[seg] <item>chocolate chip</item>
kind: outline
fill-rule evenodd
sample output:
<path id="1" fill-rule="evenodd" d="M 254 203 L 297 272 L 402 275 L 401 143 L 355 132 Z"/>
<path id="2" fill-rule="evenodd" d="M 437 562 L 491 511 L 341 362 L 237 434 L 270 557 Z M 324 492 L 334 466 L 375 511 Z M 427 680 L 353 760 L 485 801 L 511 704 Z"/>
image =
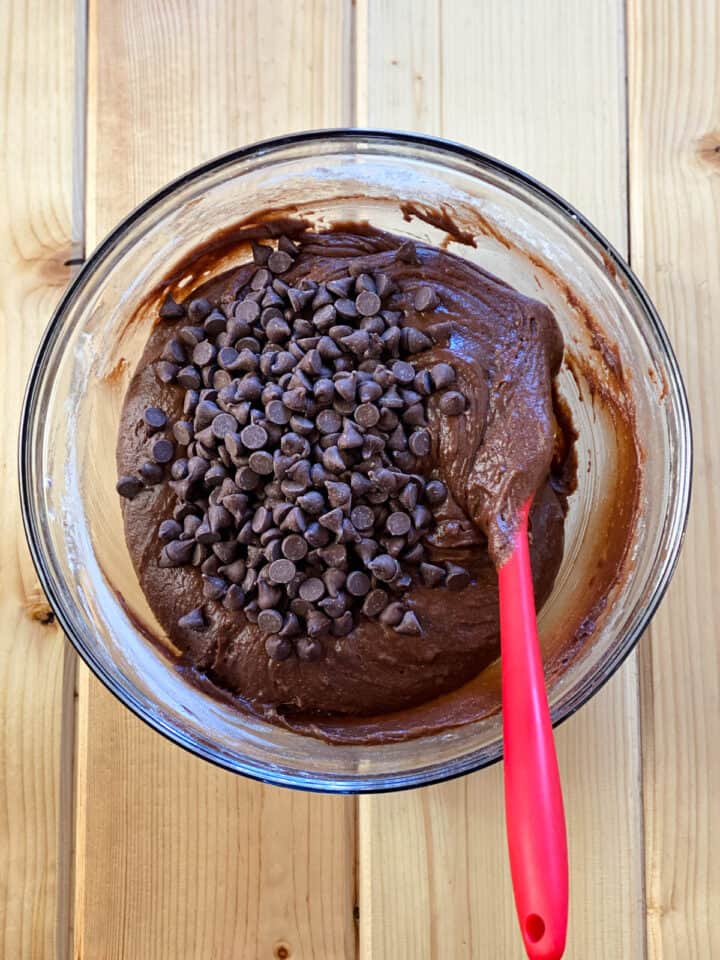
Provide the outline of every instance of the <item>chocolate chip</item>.
<path id="1" fill-rule="evenodd" d="M 437 586 L 442 583 L 445 576 L 445 570 L 441 567 L 434 564 L 426 563 L 421 563 L 419 569 L 420 575 L 425 585 L 431 587 Z"/>
<path id="2" fill-rule="evenodd" d="M 444 502 L 447 497 L 447 488 L 443 482 L 438 480 L 433 480 L 428 482 L 425 488 L 425 495 L 427 502 L 433 505 L 438 505 Z"/>
<path id="3" fill-rule="evenodd" d="M 281 590 L 272 584 L 264 580 L 259 579 L 257 584 L 258 600 L 259 609 L 272 609 L 278 604 L 282 596 Z"/>
<path id="4" fill-rule="evenodd" d="M 420 635 L 422 631 L 421 627 L 416 615 L 413 611 L 407 611 L 403 616 L 399 624 L 394 627 L 395 631 L 402 634 L 413 635 Z"/>
<path id="5" fill-rule="evenodd" d="M 256 624 L 259 613 L 259 607 L 257 601 L 252 600 L 246 603 L 243 608 L 245 616 L 248 622 Z"/>
<path id="6" fill-rule="evenodd" d="M 452 323 L 449 321 L 440 321 L 427 326 L 426 331 L 434 343 L 439 344 L 446 344 L 452 333 Z"/>
<path id="7" fill-rule="evenodd" d="M 270 564 L 269 574 L 270 578 L 274 583 L 283 584 L 289 583 L 296 576 L 296 568 L 294 563 L 288 559 L 284 558 L 276 560 Z"/>
<path id="8" fill-rule="evenodd" d="M 265 642 L 265 650 L 269 658 L 275 661 L 283 661 L 290 657 L 292 650 L 292 645 L 288 639 L 276 635 L 268 636 Z"/>
<path id="9" fill-rule="evenodd" d="M 216 504 L 212 504 L 208 510 L 208 521 L 211 531 L 216 532 L 231 526 L 233 522 L 233 518 L 229 511 L 225 509 L 222 505 Z"/>
<path id="10" fill-rule="evenodd" d="M 401 384 L 409 385 L 414 381 L 415 373 L 415 368 L 408 362 L 399 360 L 394 363 L 391 368 L 392 373 L 396 381 Z"/>
<path id="11" fill-rule="evenodd" d="M 274 609 L 267 609 L 260 612 L 258 616 L 257 623 L 258 628 L 265 634 L 277 634 L 283 626 L 283 617 L 281 613 Z"/>
<path id="12" fill-rule="evenodd" d="M 200 366 L 205 366 L 213 362 L 217 354 L 217 349 L 210 341 L 204 340 L 197 344 L 194 348 L 192 354 L 192 360 L 195 365 Z"/>
<path id="13" fill-rule="evenodd" d="M 227 582 L 222 577 L 203 575 L 203 595 L 206 600 L 220 600 L 224 595 L 228 586 Z"/>
<path id="14" fill-rule="evenodd" d="M 215 309 L 208 315 L 203 324 L 203 328 L 206 334 L 211 337 L 216 337 L 223 333 L 226 329 L 227 319 L 220 310 Z"/>
<path id="15" fill-rule="evenodd" d="M 347 574 L 344 570 L 337 568 L 328 568 L 323 575 L 323 580 L 328 594 L 334 598 L 341 594 L 345 586 L 347 578 Z"/>
<path id="16" fill-rule="evenodd" d="M 233 415 L 226 413 L 220 413 L 213 418 L 211 426 L 212 433 L 218 440 L 222 440 L 226 434 L 235 433 L 238 429 L 238 423 Z"/>
<path id="17" fill-rule="evenodd" d="M 239 559 L 223 566 L 221 571 L 224 577 L 232 583 L 238 585 L 242 583 L 246 573 L 246 565 L 243 559 Z"/>
<path id="18" fill-rule="evenodd" d="M 221 563 L 215 555 L 211 554 L 201 563 L 200 568 L 201 572 L 209 576 L 213 576 L 217 575 Z"/>
<path id="19" fill-rule="evenodd" d="M 395 285 L 389 276 L 385 274 L 376 274 L 375 279 L 376 287 L 376 291 L 381 298 L 385 298 L 396 289 Z"/>
<path id="20" fill-rule="evenodd" d="M 178 443 L 182 446 L 188 446 L 192 441 L 194 437 L 194 431 L 192 423 L 188 421 L 177 421 L 173 426 L 173 434 Z"/>
<path id="21" fill-rule="evenodd" d="M 287 339 L 290 335 L 290 328 L 286 321 L 281 316 L 272 318 L 266 323 L 265 331 L 267 339 L 272 343 L 281 343 Z"/>
<path id="22" fill-rule="evenodd" d="M 250 284 L 252 290 L 262 290 L 270 284 L 272 280 L 272 275 L 269 269 L 261 268 L 255 272 Z"/>
<path id="23" fill-rule="evenodd" d="M 267 419 L 272 423 L 279 425 L 285 425 L 290 421 L 291 415 L 290 411 L 284 406 L 281 400 L 271 400 L 266 406 L 265 411 Z"/>
<path id="24" fill-rule="evenodd" d="M 144 421 L 151 431 L 155 431 L 163 429 L 167 423 L 167 416 L 162 410 L 156 407 L 149 407 L 144 410 L 143 417 Z"/>
<path id="25" fill-rule="evenodd" d="M 206 318 L 213 308 L 212 303 L 205 297 L 193 299 L 188 305 L 187 312 L 190 320 L 195 324 L 199 324 Z"/>
<path id="26" fill-rule="evenodd" d="M 338 592 L 333 596 L 327 597 L 320 601 L 318 605 L 326 615 L 332 619 L 336 619 L 344 614 L 347 610 L 347 598 L 345 594 Z"/>
<path id="27" fill-rule="evenodd" d="M 241 321 L 247 324 L 253 324 L 260 316 L 261 311 L 260 307 L 256 301 L 250 299 L 246 299 L 237 305 L 234 312 L 234 320 Z"/>
<path id="28" fill-rule="evenodd" d="M 284 637 L 289 637 L 298 635 L 301 631 L 300 623 L 297 615 L 293 612 L 289 612 L 285 616 L 281 630 L 279 632 L 279 636 Z"/>
<path id="29" fill-rule="evenodd" d="M 254 473 L 265 476 L 273 473 L 273 458 L 271 454 L 265 451 L 256 451 L 249 456 L 249 466 Z"/>
<path id="30" fill-rule="evenodd" d="M 426 334 L 414 327 L 405 327 L 402 331 L 401 342 L 407 352 L 414 355 L 432 348 L 432 341 Z"/>
<path id="31" fill-rule="evenodd" d="M 337 535 L 341 533 L 342 529 L 343 513 L 340 508 L 336 508 L 320 516 L 318 522 L 324 527 Z"/>
<path id="32" fill-rule="evenodd" d="M 359 357 L 365 356 L 370 346 L 370 335 L 365 329 L 361 329 L 353 332 L 353 333 L 342 338 L 341 343 L 344 348 Z"/>
<path id="33" fill-rule="evenodd" d="M 192 349 L 200 342 L 205 339 L 205 332 L 203 327 L 190 325 L 182 328 L 179 332 L 179 336 L 183 343 Z"/>
<path id="34" fill-rule="evenodd" d="M 380 310 L 382 305 L 380 297 L 373 291 L 365 289 L 356 297 L 355 304 L 358 313 L 367 317 L 375 315 Z"/>
<path id="35" fill-rule="evenodd" d="M 174 300 L 172 294 L 168 293 L 162 306 L 159 311 L 159 315 L 163 320 L 170 321 L 174 321 L 185 317 L 185 308 Z"/>
<path id="36" fill-rule="evenodd" d="M 199 392 L 195 389 L 189 388 L 191 389 L 186 389 L 183 405 L 183 413 L 187 416 L 193 413 L 199 401 Z"/>
<path id="37" fill-rule="evenodd" d="M 395 250 L 395 256 L 398 261 L 404 262 L 410 264 L 419 264 L 419 262 L 415 245 L 412 241 L 406 240 Z"/>
<path id="38" fill-rule="evenodd" d="M 329 303 L 317 309 L 313 315 L 313 325 L 319 330 L 327 329 L 335 323 L 336 315 L 336 310 L 334 305 Z M 336 355 L 341 354 L 338 349 Z M 327 350 L 327 343 L 324 348 Z"/>
<path id="39" fill-rule="evenodd" d="M 345 277 L 329 281 L 326 285 L 327 290 L 336 296 L 342 298 L 347 297 L 353 286 L 354 281 L 352 277 Z"/>
<path id="40" fill-rule="evenodd" d="M 119 478 L 116 485 L 116 489 L 120 496 L 126 499 L 132 500 L 144 489 L 144 485 L 138 478 L 128 475 L 124 475 Z"/>
<path id="41" fill-rule="evenodd" d="M 422 312 L 433 309 L 438 305 L 439 299 L 435 290 L 429 286 L 421 286 L 416 290 L 413 302 L 414 308 L 418 311 Z"/>
<path id="42" fill-rule="evenodd" d="M 174 446 L 172 442 L 166 438 L 162 438 L 155 441 L 152 445 L 151 450 L 151 454 L 156 463 L 163 464 L 168 463 L 172 460 L 174 453 Z"/>
<path id="43" fill-rule="evenodd" d="M 444 362 L 436 364 L 430 368 L 429 373 L 432 381 L 436 390 L 440 390 L 445 388 L 456 381 L 456 374 L 454 368 L 449 364 Z"/>
<path id="44" fill-rule="evenodd" d="M 223 600 L 223 607 L 230 611 L 239 611 L 243 607 L 245 600 L 245 594 L 239 585 L 233 583 L 228 588 Z"/>
<path id="45" fill-rule="evenodd" d="M 304 558 L 308 551 L 308 545 L 305 539 L 301 536 L 297 534 L 291 534 L 283 539 L 281 546 L 282 552 L 287 559 L 296 562 Z"/>
<path id="46" fill-rule="evenodd" d="M 166 384 L 172 383 L 175 379 L 178 373 L 178 365 L 162 360 L 155 365 L 155 373 L 159 381 Z"/>
<path id="47" fill-rule="evenodd" d="M 405 608 L 401 602 L 395 601 L 388 604 L 379 615 L 380 622 L 386 626 L 393 627 L 397 626 L 401 621 L 405 613 Z"/>
<path id="48" fill-rule="evenodd" d="M 260 476 L 248 466 L 238 468 L 235 477 L 235 481 L 241 490 L 251 491 L 256 489 L 260 482 Z"/>
<path id="49" fill-rule="evenodd" d="M 424 427 L 413 432 L 410 436 L 408 443 L 409 449 L 415 456 L 422 457 L 426 456 L 430 453 L 431 447 L 431 437 L 429 431 Z"/>
<path id="50" fill-rule="evenodd" d="M 146 460 L 139 468 L 139 472 L 145 482 L 150 485 L 155 485 L 161 483 L 164 477 L 164 473 L 163 469 L 160 465 Z"/>
<path id="51" fill-rule="evenodd" d="M 263 245 L 253 240 L 251 244 L 253 260 L 256 265 L 261 266 L 265 264 L 273 251 L 273 248 L 268 246 Z"/>
<path id="52" fill-rule="evenodd" d="M 161 554 L 168 561 L 168 565 L 173 566 L 185 565 L 191 562 L 192 557 L 195 545 L 192 540 L 173 540 L 166 544 Z"/>
<path id="53" fill-rule="evenodd" d="M 343 428 L 343 432 L 338 439 L 337 445 L 340 450 L 351 450 L 359 448 L 363 446 L 363 435 L 359 433 L 356 426 L 350 421 L 346 421 Z"/>
<path id="54" fill-rule="evenodd" d="M 332 434 L 340 431 L 342 427 L 342 417 L 333 409 L 321 410 L 317 417 L 316 421 L 317 429 L 323 434 Z"/>
<path id="55" fill-rule="evenodd" d="M 194 366 L 189 365 L 182 368 L 177 375 L 177 381 L 181 386 L 187 390 L 199 390 L 202 385 L 202 379 L 200 374 Z"/>
<path id="56" fill-rule="evenodd" d="M 175 519 L 167 519 L 162 521 L 158 529 L 158 535 L 161 540 L 166 541 L 177 539 L 182 532 L 182 527 Z"/>
<path id="57" fill-rule="evenodd" d="M 356 529 L 363 531 L 370 530 L 374 526 L 375 516 L 371 507 L 361 504 L 351 510 L 350 517 L 351 521 Z"/>
<path id="58" fill-rule="evenodd" d="M 380 418 L 380 413 L 377 407 L 371 403 L 362 403 L 357 408 L 354 415 L 357 422 L 362 426 L 366 428 L 372 428 L 377 424 Z"/>
<path id="59" fill-rule="evenodd" d="M 362 608 L 366 616 L 373 618 L 378 616 L 385 608 L 389 601 L 388 593 L 381 589 L 377 588 L 370 591 L 367 595 Z"/>
<path id="60" fill-rule="evenodd" d="M 196 608 L 185 615 L 178 620 L 178 626 L 184 629 L 195 631 L 201 631 L 205 629 L 207 625 L 201 608 Z"/>
<path id="61" fill-rule="evenodd" d="M 445 585 L 449 590 L 456 591 L 462 590 L 467 587 L 471 580 L 470 575 L 466 569 L 458 565 L 451 563 L 446 563 L 446 570 Z"/>
<path id="62" fill-rule="evenodd" d="M 278 241 L 278 249 L 287 253 L 293 258 L 297 257 L 300 251 L 290 238 L 285 235 L 281 235 Z"/>
<path id="63" fill-rule="evenodd" d="M 331 630 L 334 636 L 339 637 L 348 635 L 352 630 L 354 625 L 352 613 L 350 611 L 346 611 L 332 623 Z"/>
<path id="64" fill-rule="evenodd" d="M 281 274 L 286 272 L 293 264 L 293 257 L 284 250 L 275 250 L 269 257 L 267 261 L 267 265 L 270 271 L 275 274 Z"/>
<path id="65" fill-rule="evenodd" d="M 301 599 L 311 603 L 318 601 L 325 594 L 325 586 L 322 580 L 316 577 L 311 577 L 301 583 L 299 589 L 299 595 Z"/>
<path id="66" fill-rule="evenodd" d="M 360 571 L 353 571 L 348 575 L 346 583 L 347 589 L 349 593 L 356 597 L 362 597 L 366 595 L 370 589 L 371 584 L 368 576 Z"/>
<path id="67" fill-rule="evenodd" d="M 330 567 L 334 567 L 341 568 L 345 566 L 347 561 L 347 552 L 345 547 L 341 544 L 334 544 L 327 547 L 319 548 L 316 554 Z"/>
<path id="68" fill-rule="evenodd" d="M 240 433 L 240 438 L 244 446 L 251 451 L 259 450 L 267 444 L 268 440 L 268 435 L 266 430 L 261 426 L 257 424 L 252 424 L 242 429 Z"/>
<path id="69" fill-rule="evenodd" d="M 384 582 L 389 582 L 396 576 L 399 570 L 399 565 L 396 559 L 387 554 L 381 554 L 369 562 L 368 567 L 374 576 L 378 579 Z"/>
<path id="70" fill-rule="evenodd" d="M 318 659 L 322 656 L 323 650 L 321 643 L 313 636 L 299 637 L 296 646 L 298 658 L 304 661 L 314 661 Z M 319 622 L 316 617 L 313 622 L 319 625 L 314 628 L 320 633 L 325 627 L 320 627 Z"/>
<path id="71" fill-rule="evenodd" d="M 409 516 L 402 512 L 396 511 L 389 516 L 386 522 L 386 527 L 392 536 L 404 536 L 410 531 L 412 524 Z"/>
<path id="72" fill-rule="evenodd" d="M 336 299 L 334 306 L 337 313 L 342 317 L 348 319 L 353 319 L 357 318 L 359 314 L 354 301 L 347 298 L 342 298 L 337 300 Z"/>
<path id="73" fill-rule="evenodd" d="M 442 395 L 439 404 L 440 411 L 447 416 L 456 416 L 462 413 L 465 409 L 465 397 L 457 391 L 449 391 Z"/>
<path id="74" fill-rule="evenodd" d="M 330 473 L 337 474 L 342 473 L 346 468 L 346 464 L 337 446 L 331 446 L 324 451 L 322 458 L 323 465 Z"/>

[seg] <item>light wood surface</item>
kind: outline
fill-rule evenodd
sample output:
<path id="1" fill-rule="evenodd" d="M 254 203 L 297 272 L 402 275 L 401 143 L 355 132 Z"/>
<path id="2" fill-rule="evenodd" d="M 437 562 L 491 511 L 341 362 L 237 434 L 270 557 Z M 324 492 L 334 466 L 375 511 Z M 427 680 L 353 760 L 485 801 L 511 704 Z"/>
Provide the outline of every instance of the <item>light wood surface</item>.
<path id="1" fill-rule="evenodd" d="M 632 261 L 654 299 L 674 343 L 684 373 L 692 411 L 695 442 L 693 505 L 680 567 L 641 651 L 644 804 L 645 808 L 648 939 L 650 957 L 720 957 L 720 836 L 717 827 L 720 800 L 720 601 L 718 569 L 720 482 L 717 434 L 720 417 L 720 389 L 716 369 L 720 359 L 720 329 L 716 320 L 720 303 L 720 121 L 720 10 L 713 0 L 694 2 L 688 12 L 669 0 L 632 0 L 629 6 L 630 178 L 631 185 Z"/>
<path id="2" fill-rule="evenodd" d="M 90 0 L 88 9 L 69 0 L 10 0 L 0 7 L 4 230 L 0 243 L 0 420 L 8 425 L 0 440 L 0 614 L 0 958 L 10 960 L 206 960 L 381 960 L 521 957 L 506 866 L 500 767 L 427 790 L 355 800 L 290 793 L 229 776 L 169 745 L 122 709 L 83 668 L 79 670 L 75 711 L 74 660 L 48 614 L 24 545 L 16 496 L 15 437 L 22 390 L 34 347 L 76 260 L 137 202 L 184 169 L 244 142 L 296 129 L 357 123 L 422 130 L 469 142 L 534 174 L 580 206 L 631 260 L 659 306 L 687 376 L 696 433 L 694 513 L 678 575 L 640 650 L 592 702 L 557 732 L 570 832 L 572 899 L 568 956 L 607 960 L 711 960 L 720 954 L 720 844 L 711 827 L 720 791 L 719 603 L 716 552 L 719 499 L 714 428 L 720 420 L 718 311 L 720 106 L 717 55 L 720 20 L 714 0 L 635 0 L 606 2 L 426 0 Z"/>
<path id="3" fill-rule="evenodd" d="M 61 826 L 70 811 L 65 802 L 70 781 L 63 774 L 64 762 L 72 757 L 72 726 L 67 723 L 72 710 L 72 661 L 35 576 L 23 534 L 17 490 L 17 433 L 24 386 L 40 334 L 71 274 L 67 261 L 73 257 L 72 195 L 74 67 L 73 0 L 10 0 L 0 5 L 2 107 L 0 113 L 0 337 L 0 548 L 0 867 L 0 957 L 7 958 L 51 957 L 67 941 L 70 850 L 65 846 Z"/>

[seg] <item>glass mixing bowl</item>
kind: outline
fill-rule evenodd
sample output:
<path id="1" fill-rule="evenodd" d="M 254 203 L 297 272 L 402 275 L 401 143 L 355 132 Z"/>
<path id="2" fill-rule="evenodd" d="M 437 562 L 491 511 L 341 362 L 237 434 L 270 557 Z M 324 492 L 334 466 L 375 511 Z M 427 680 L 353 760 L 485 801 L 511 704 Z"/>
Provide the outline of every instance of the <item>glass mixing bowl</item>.
<path id="1" fill-rule="evenodd" d="M 587 701 L 617 669 L 651 619 L 674 569 L 683 535 L 690 493 L 691 433 L 685 392 L 674 355 L 653 306 L 633 273 L 596 229 L 565 201 L 517 170 L 469 148 L 414 134 L 344 130 L 306 133 L 260 143 L 228 154 L 189 172 L 141 205 L 99 246 L 65 294 L 41 343 L 29 381 L 20 433 L 21 496 L 27 534 L 38 574 L 61 626 L 95 675 L 133 712 L 174 742 L 228 769 L 277 784 L 334 792 L 364 792 L 427 784 L 478 769 L 502 756 L 500 712 L 475 722 L 401 743 L 338 746 L 263 722 L 210 697 L 184 680 L 149 636 L 161 633 L 142 595 L 125 546 L 114 464 L 115 441 L 124 392 L 155 318 L 142 308 L 143 297 L 198 245 L 213 234 L 266 208 L 286 207 L 319 223 L 366 219 L 378 227 L 424 241 L 443 243 L 551 307 L 564 332 L 567 356 L 558 382 L 578 432 L 578 489 L 570 499 L 563 566 L 539 620 L 553 719 L 558 723 Z M 617 374 L 617 356 L 623 364 L 625 390 L 643 450 L 642 484 L 620 572 L 589 639 L 570 656 L 562 642 L 564 626 L 578 619 L 602 558 L 607 531 L 626 494 L 616 475 L 624 441 L 601 400 Z M 449 235 L 439 209 L 474 236 L 475 246 L 462 245 Z"/>

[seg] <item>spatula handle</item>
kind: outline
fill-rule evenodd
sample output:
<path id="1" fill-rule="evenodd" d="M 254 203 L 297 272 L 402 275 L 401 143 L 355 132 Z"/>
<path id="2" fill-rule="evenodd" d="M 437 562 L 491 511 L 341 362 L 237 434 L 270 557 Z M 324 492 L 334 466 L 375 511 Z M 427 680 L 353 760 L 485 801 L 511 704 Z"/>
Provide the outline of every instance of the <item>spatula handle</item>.
<path id="1" fill-rule="evenodd" d="M 559 960 L 564 953 L 568 915 L 568 871 L 566 829 L 558 767 L 538 639 L 528 540 L 528 517 L 531 501 L 523 506 L 514 554 L 499 570 L 506 825 L 511 871 L 516 907 L 526 951 L 531 960 Z"/>

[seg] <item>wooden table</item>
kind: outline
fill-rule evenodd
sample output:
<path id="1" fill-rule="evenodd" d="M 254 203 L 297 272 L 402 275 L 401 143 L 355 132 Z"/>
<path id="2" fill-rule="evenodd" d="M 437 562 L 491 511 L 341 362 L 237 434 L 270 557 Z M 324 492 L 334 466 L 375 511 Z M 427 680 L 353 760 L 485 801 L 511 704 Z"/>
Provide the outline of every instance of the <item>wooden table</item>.
<path id="1" fill-rule="evenodd" d="M 70 652 L 40 591 L 24 543 L 16 492 L 16 430 L 24 382 L 38 338 L 74 269 L 114 223 L 150 192 L 192 165 L 246 142 L 296 129 L 352 124 L 417 129 L 468 142 L 526 169 L 575 202 L 629 257 L 664 317 L 688 380 L 697 443 L 693 513 L 679 570 L 666 600 L 639 648 L 603 692 L 557 733 L 566 792 L 572 865 L 572 898 L 568 956 L 590 960 L 710 960 L 720 955 L 720 831 L 710 818 L 720 793 L 718 514 L 720 510 L 717 427 L 720 420 L 720 64 L 720 11 L 715 0 L 535 0 L 88 0 L 4 0 L 0 7 L 3 172 L 2 176 L 0 450 L 0 953 L 4 960 L 63 958 L 146 960 L 488 958 L 521 958 L 506 867 L 500 768 L 420 791 L 356 800 L 313 796 L 260 786 L 207 765 L 157 737 L 109 696 Z"/>

